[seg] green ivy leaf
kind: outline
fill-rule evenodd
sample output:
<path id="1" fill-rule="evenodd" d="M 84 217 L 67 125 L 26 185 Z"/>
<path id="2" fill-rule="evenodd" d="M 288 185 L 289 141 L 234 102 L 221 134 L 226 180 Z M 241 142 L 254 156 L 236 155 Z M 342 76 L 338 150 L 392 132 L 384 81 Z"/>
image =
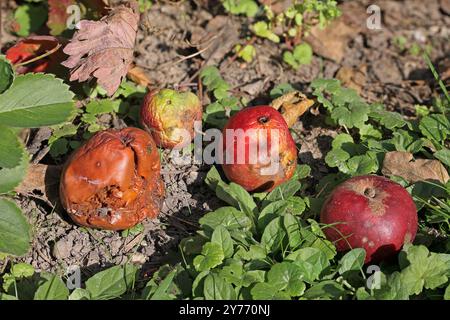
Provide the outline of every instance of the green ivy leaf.
<path id="1" fill-rule="evenodd" d="M 0 95 L 0 124 L 16 127 L 36 127 L 52 125 L 64 122 L 71 116 L 74 110 L 73 95 L 69 90 L 68 86 L 64 84 L 62 80 L 48 74 L 25 74 L 17 77 L 11 86 L 7 91 Z"/>
<path id="2" fill-rule="evenodd" d="M 13 202 L 9 200 L 0 198 L 0 252 L 17 256 L 25 255 L 28 251 L 30 246 L 30 227 L 18 206 Z"/>

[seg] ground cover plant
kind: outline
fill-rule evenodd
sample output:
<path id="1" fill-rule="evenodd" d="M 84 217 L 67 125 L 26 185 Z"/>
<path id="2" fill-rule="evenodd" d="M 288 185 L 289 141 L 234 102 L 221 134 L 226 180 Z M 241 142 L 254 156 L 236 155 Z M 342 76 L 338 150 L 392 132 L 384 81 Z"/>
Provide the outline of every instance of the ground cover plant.
<path id="1" fill-rule="evenodd" d="M 450 116 L 448 34 L 450 8 L 446 1 L 433 0 L 425 6 L 418 1 L 263 1 L 249 0 L 156 2 L 152 1 L 91 1 L 13 0 L 0 3 L 0 300 L 195 299 L 301 299 L 377 300 L 382 299 L 450 299 Z M 213 163 L 195 160 L 188 155 L 210 151 L 212 139 L 208 132 L 262 127 L 283 129 L 281 170 L 269 178 L 256 175 L 260 166 Z M 369 21 L 376 18 L 366 10 L 371 4 L 381 8 L 381 24 L 371 29 Z M 203 139 L 179 140 L 178 132 L 194 133 Z"/>

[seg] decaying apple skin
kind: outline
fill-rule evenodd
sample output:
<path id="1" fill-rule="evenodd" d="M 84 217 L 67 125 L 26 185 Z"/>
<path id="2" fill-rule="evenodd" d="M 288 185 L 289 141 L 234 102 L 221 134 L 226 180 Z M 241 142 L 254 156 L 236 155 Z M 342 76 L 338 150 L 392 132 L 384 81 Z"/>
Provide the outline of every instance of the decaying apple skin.
<path id="1" fill-rule="evenodd" d="M 230 150 L 234 156 L 234 162 L 231 164 L 225 162 L 221 165 L 226 176 L 230 181 L 238 184 L 248 191 L 253 192 L 263 192 L 270 191 L 293 176 L 297 163 L 297 149 L 288 127 L 282 115 L 276 110 L 270 106 L 257 106 L 245 108 L 231 117 L 223 129 L 223 151 L 224 157 Z M 248 133 L 250 129 L 264 129 L 267 133 L 267 147 L 268 153 L 275 150 L 272 138 L 273 129 L 277 129 L 279 137 L 279 145 L 278 156 L 279 158 L 277 171 L 270 175 L 262 174 L 262 169 L 274 164 L 273 162 L 264 164 L 259 162 L 259 157 L 257 163 L 251 163 L 250 158 L 250 144 L 253 143 L 257 144 L 259 150 L 260 144 L 258 138 L 254 135 L 248 134 L 245 138 L 245 159 L 244 163 L 239 164 L 237 160 L 239 150 L 237 139 L 230 143 L 226 137 L 228 129 L 236 130 L 241 129 Z"/>
<path id="2" fill-rule="evenodd" d="M 141 109 L 141 124 L 153 137 L 158 146 L 171 149 L 175 148 L 180 149 L 184 147 L 190 143 L 194 136 L 194 122 L 202 120 L 202 108 L 201 103 L 197 96 L 190 92 L 181 92 L 170 89 L 163 89 L 148 92 L 145 97 Z M 181 129 L 185 132 L 185 140 L 181 134 Z"/>
<path id="3" fill-rule="evenodd" d="M 400 185 L 386 178 L 373 175 L 368 175 L 351 178 L 335 188 L 326 201 L 321 212 L 321 223 L 334 225 L 323 230 L 329 240 L 335 242 L 338 251 L 344 251 L 354 248 L 364 248 L 366 252 L 365 262 L 378 262 L 394 256 L 402 247 L 404 243 L 412 242 L 416 235 L 418 224 L 417 210 L 414 201 L 407 191 Z M 345 241 L 342 237 L 347 237 Z"/>
<path id="4" fill-rule="evenodd" d="M 135 128 L 127 128 L 120 130 L 112 129 L 98 132 L 70 156 L 63 170 L 60 185 L 60 196 L 62 204 L 74 222 L 80 225 L 96 228 L 114 230 L 122 230 L 132 227 L 147 217 L 153 218 L 158 215 L 164 197 L 164 186 L 160 176 L 160 159 L 156 145 L 150 135 L 143 130 Z"/>

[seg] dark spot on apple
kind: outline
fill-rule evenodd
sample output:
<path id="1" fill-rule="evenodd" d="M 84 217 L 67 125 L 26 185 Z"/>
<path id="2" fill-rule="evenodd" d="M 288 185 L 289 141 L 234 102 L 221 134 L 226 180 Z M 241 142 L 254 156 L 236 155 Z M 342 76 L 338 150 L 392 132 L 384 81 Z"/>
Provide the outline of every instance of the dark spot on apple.
<path id="1" fill-rule="evenodd" d="M 258 122 L 261 124 L 265 124 L 269 122 L 269 117 L 267 116 L 262 116 L 258 118 Z"/>
<path id="2" fill-rule="evenodd" d="M 97 162 L 96 163 L 96 167 L 101 167 L 101 162 L 99 161 Z"/>
<path id="3" fill-rule="evenodd" d="M 268 190 L 274 186 L 274 181 L 270 181 L 266 182 L 255 189 L 251 191 L 253 192 L 263 192 Z"/>
<path id="4" fill-rule="evenodd" d="M 364 195 L 370 198 L 374 198 L 376 196 L 376 192 L 374 188 L 366 188 L 364 191 Z"/>

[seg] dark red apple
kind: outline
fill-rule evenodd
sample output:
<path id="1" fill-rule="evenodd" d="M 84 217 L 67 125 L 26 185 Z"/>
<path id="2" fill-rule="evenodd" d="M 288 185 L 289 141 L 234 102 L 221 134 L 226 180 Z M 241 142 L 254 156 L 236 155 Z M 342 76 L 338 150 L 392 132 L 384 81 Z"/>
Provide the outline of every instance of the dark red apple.
<path id="1" fill-rule="evenodd" d="M 150 91 L 145 97 L 141 109 L 141 122 L 143 126 L 153 137 L 158 146 L 165 148 L 174 148 L 181 149 L 190 143 L 194 136 L 194 125 L 195 121 L 201 121 L 202 117 L 202 108 L 201 103 L 197 96 L 191 92 L 181 92 L 170 89 L 161 89 L 163 90 Z"/>
<path id="2" fill-rule="evenodd" d="M 262 192 L 269 191 L 291 178 L 295 171 L 297 163 L 297 149 L 286 122 L 281 114 L 270 106 L 257 106 L 246 108 L 233 115 L 223 129 L 223 139 L 224 162 L 222 166 L 226 177 L 231 181 L 240 185 L 248 191 L 253 192 Z"/>
<path id="3" fill-rule="evenodd" d="M 416 206 L 411 196 L 402 186 L 384 177 L 372 175 L 354 177 L 346 181 L 335 188 L 326 201 L 321 212 L 321 222 L 330 226 L 323 229 L 329 240 L 335 242 L 338 251 L 344 251 L 354 248 L 364 248 L 366 252 L 365 262 L 378 262 L 392 257 L 402 248 L 403 244 L 413 241 L 417 232 L 418 220 Z"/>

